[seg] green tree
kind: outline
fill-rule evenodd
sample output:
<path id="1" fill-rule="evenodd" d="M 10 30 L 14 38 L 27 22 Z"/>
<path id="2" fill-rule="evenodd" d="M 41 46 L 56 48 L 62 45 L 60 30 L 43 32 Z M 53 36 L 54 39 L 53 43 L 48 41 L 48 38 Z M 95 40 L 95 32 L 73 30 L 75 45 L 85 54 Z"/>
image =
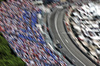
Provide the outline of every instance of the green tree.
<path id="1" fill-rule="evenodd" d="M 6 41 L 4 37 L 0 36 L 0 66 L 25 66 L 25 62 L 22 61 L 21 58 L 17 57 L 13 54 L 12 53 L 12 52 L 9 46 L 8 47 L 8 42 Z"/>

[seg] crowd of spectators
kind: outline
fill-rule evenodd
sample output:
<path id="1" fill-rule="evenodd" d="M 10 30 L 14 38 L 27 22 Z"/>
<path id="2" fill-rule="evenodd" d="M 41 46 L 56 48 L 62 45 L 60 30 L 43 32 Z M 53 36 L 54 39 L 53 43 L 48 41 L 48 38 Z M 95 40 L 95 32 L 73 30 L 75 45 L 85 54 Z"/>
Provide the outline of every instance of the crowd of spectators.
<path id="1" fill-rule="evenodd" d="M 71 23 L 71 24 L 73 28 L 74 33 L 76 33 L 75 37 L 77 35 L 78 40 L 80 41 L 83 46 L 87 51 L 87 53 L 90 53 L 93 57 L 92 57 L 94 61 L 94 57 L 97 61 L 98 58 L 99 60 L 100 52 L 100 6 L 99 8 L 100 4 L 99 3 L 95 3 L 91 2 L 87 4 L 83 4 L 83 5 L 78 7 L 74 9 L 71 15 L 71 20 L 72 18 Z"/>
<path id="2" fill-rule="evenodd" d="M 67 66 L 67 65 L 55 52 L 51 50 L 45 42 L 45 40 L 42 35 L 39 29 L 39 28 L 36 27 L 36 24 L 38 24 L 38 20 L 37 15 L 38 14 L 40 13 L 41 15 L 42 10 L 41 10 L 36 6 L 33 4 L 32 4 L 30 0 L 15 0 L 17 1 L 11 0 L 6 1 L 8 2 L 2 2 L 0 8 L 0 30 L 3 34 L 6 39 L 9 43 L 9 44 L 21 59 L 29 66 Z"/>

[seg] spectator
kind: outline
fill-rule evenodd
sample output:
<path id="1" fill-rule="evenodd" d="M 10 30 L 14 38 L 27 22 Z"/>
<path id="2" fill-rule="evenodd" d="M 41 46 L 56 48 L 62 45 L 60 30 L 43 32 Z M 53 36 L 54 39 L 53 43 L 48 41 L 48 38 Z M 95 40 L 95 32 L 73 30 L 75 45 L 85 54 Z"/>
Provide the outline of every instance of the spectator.
<path id="1" fill-rule="evenodd" d="M 0 10 L 0 27 L 1 25 L 0 29 L 3 34 L 13 49 L 17 54 L 28 66 L 32 65 L 33 66 L 38 66 L 43 65 L 41 66 L 48 65 L 54 65 L 56 66 L 56 64 L 60 64 L 65 65 L 63 64 L 67 65 L 66 64 L 62 59 L 61 60 L 59 56 L 54 53 L 54 51 L 51 51 L 51 50 L 45 42 L 45 40 L 44 40 L 42 35 L 39 30 L 39 29 L 34 25 L 38 23 L 37 21 L 38 17 L 37 19 L 37 14 L 41 14 L 41 10 L 39 8 L 32 4 L 30 0 L 27 1 L 23 0 L 15 0 L 17 1 L 12 0 L 8 0 L 6 4 L 6 2 L 2 2 Z M 62 62 L 59 62 L 60 61 Z"/>

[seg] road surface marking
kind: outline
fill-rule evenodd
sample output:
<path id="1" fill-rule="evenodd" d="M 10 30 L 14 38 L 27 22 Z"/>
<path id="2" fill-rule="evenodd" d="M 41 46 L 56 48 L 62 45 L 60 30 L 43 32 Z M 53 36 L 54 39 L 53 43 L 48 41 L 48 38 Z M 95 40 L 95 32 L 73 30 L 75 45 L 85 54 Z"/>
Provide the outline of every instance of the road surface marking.
<path id="1" fill-rule="evenodd" d="M 61 43 L 58 41 L 57 39 L 57 43 Z"/>
<path id="2" fill-rule="evenodd" d="M 58 35 L 62 42 L 71 54 L 81 63 L 85 66 L 87 66 L 73 54 L 65 44 L 62 39 L 58 31 L 57 26 L 57 22 L 58 14 L 56 14 L 55 19 L 55 27 Z"/>
<path id="3" fill-rule="evenodd" d="M 68 44 L 68 40 L 66 39 L 65 40 Z"/>

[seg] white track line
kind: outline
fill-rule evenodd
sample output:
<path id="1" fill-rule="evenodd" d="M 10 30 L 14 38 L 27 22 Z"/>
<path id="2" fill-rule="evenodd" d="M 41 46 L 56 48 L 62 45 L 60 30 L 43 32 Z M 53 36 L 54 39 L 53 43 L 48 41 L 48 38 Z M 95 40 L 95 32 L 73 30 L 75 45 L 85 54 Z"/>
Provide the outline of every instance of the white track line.
<path id="1" fill-rule="evenodd" d="M 68 44 L 68 40 L 66 39 L 65 40 Z"/>
<path id="2" fill-rule="evenodd" d="M 57 13 L 55 17 L 55 27 L 58 35 L 61 40 L 65 46 L 68 51 L 81 63 L 85 66 L 86 66 L 83 62 L 76 57 L 69 49 L 63 41 L 58 31 L 57 26 L 57 22 L 58 14 L 60 13 Z M 61 16 L 61 15 L 60 14 L 60 16 Z"/>
<path id="3" fill-rule="evenodd" d="M 57 39 L 57 43 L 61 43 L 58 41 Z"/>

